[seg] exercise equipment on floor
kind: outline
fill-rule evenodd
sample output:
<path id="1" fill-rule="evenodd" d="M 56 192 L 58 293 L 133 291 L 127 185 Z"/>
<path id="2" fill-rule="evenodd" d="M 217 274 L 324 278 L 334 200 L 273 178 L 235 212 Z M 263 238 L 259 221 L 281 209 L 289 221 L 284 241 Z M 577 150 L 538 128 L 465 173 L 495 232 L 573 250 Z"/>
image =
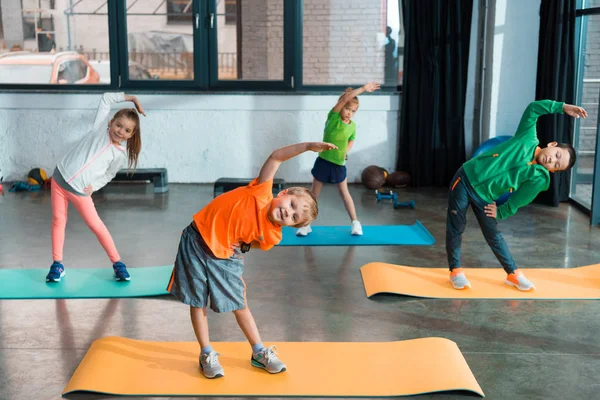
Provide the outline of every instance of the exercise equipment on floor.
<path id="1" fill-rule="evenodd" d="M 44 185 L 45 181 L 49 179 L 45 170 L 41 168 L 35 168 L 31 170 L 30 170 L 28 174 L 28 182 L 32 185 Z"/>
<path id="2" fill-rule="evenodd" d="M 167 295 L 166 287 L 169 281 L 173 266 L 147 267 L 138 267 L 128 268 L 131 275 L 131 281 L 125 282 L 116 282 L 113 276 L 113 271 L 110 266 L 102 268 L 79 268 L 66 265 L 66 275 L 58 282 L 46 282 L 45 278 L 49 268 L 0 269 L 0 282 L 4 283 L 0 292 L 0 299 L 55 299 L 78 298 L 119 298 Z"/>
<path id="3" fill-rule="evenodd" d="M 408 296 L 430 298 L 459 299 L 600 299 L 600 264 L 586 266 L 574 268 L 537 268 L 524 270 L 525 275 L 536 285 L 536 290 L 522 292 L 505 284 L 506 273 L 501 267 L 493 268 L 466 268 L 465 273 L 471 284 L 471 288 L 457 290 L 452 287 L 449 278 L 449 272 L 447 268 L 436 268 L 414 267 L 374 262 L 363 266 L 360 270 L 367 297 L 380 293 L 390 293 Z"/>
<path id="4" fill-rule="evenodd" d="M 403 208 L 408 208 L 415 209 L 415 203 L 413 199 L 407 202 L 399 202 L 397 194 L 392 191 L 389 192 L 389 194 L 385 194 L 378 191 L 380 190 L 375 190 L 377 202 L 379 202 L 382 200 L 392 200 L 392 202 L 394 209 Z"/>
<path id="5" fill-rule="evenodd" d="M 166 168 L 141 168 L 130 171 L 125 169 L 120 170 L 112 180 L 112 182 L 122 181 L 135 182 L 151 182 L 154 186 L 154 193 L 164 193 L 168 191 L 168 174 Z"/>
<path id="6" fill-rule="evenodd" d="M 51 178 L 49 178 L 45 170 L 41 168 L 35 168 L 30 170 L 27 177 L 27 181 L 14 181 L 9 188 L 9 192 L 21 192 L 25 191 L 30 192 L 36 192 L 43 188 L 48 189 L 50 188 Z"/>
<path id="7" fill-rule="evenodd" d="M 481 154 L 491 150 L 498 145 L 512 138 L 512 136 L 506 135 L 501 135 L 503 136 L 498 136 L 490 139 L 481 144 L 474 152 L 472 158 L 474 158 Z M 507 192 L 502 195 L 496 200 L 496 204 L 499 205 L 506 203 L 511 195 L 511 192 Z"/>
<path id="8" fill-rule="evenodd" d="M 63 396 L 77 391 L 128 396 L 208 396 L 345 397 L 379 397 L 404 396 L 446 391 L 468 391 L 480 396 L 484 394 L 456 343 L 448 339 L 432 337 L 390 342 L 291 342 L 265 343 L 266 346 L 276 345 L 279 358 L 286 363 L 287 371 L 273 375 L 250 364 L 250 345 L 246 342 L 215 342 L 211 345 L 220 355 L 219 360 L 224 370 L 224 377 L 216 379 L 204 379 L 198 365 L 199 347 L 198 342 L 152 342 L 116 337 L 105 337 L 94 341 L 63 391 Z M 360 367 L 356 362 L 360 357 Z"/>
<path id="9" fill-rule="evenodd" d="M 363 236 L 354 236 L 350 234 L 351 229 L 349 225 L 343 226 L 312 226 L 312 232 L 306 236 L 296 236 L 296 229 L 291 227 L 282 227 L 283 238 L 278 246 L 377 246 L 400 245 L 431 245 L 435 244 L 435 239 L 427 229 L 418 221 L 412 225 L 383 225 L 363 226 Z"/>
<path id="10" fill-rule="evenodd" d="M 361 180 L 364 186 L 369 189 L 375 191 L 377 202 L 387 199 L 391 200 L 394 207 L 394 209 L 403 208 L 415 209 L 415 204 L 414 200 L 403 202 L 398 201 L 398 196 L 391 190 L 389 191 L 389 195 L 384 193 L 381 189 L 385 186 L 390 186 L 396 188 L 405 188 L 410 182 L 410 175 L 403 171 L 396 171 L 390 174 L 384 168 L 374 165 L 370 165 L 363 170 L 361 176 Z"/>

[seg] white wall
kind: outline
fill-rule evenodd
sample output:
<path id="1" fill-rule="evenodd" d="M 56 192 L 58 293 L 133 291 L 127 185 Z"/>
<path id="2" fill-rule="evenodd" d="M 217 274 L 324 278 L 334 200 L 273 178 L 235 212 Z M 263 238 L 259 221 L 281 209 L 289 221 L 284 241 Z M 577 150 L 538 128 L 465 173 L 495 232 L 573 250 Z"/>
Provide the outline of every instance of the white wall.
<path id="1" fill-rule="evenodd" d="M 142 93 L 139 97 L 149 116 L 142 120 L 142 150 L 139 167 L 167 167 L 170 182 L 213 182 L 220 177 L 252 177 L 258 173 L 262 164 L 273 149 L 296 142 L 321 140 L 326 115 L 337 99 L 337 95 L 146 95 Z M 100 94 L 30 94 L 0 93 L 0 174 L 5 181 L 23 180 L 32 167 L 41 167 L 51 173 L 58 161 L 72 144 L 85 133 L 85 129 L 93 120 Z M 357 139 L 348 161 L 348 178 L 350 182 L 359 180 L 362 169 L 373 163 L 392 171 L 396 163 L 396 156 L 398 96 L 373 95 L 361 97 L 361 106 L 354 119 L 357 124 Z M 312 153 L 302 155 L 284 164 L 277 175 L 289 182 L 311 182 L 310 170 L 316 155 Z"/>
<path id="2" fill-rule="evenodd" d="M 495 13 L 493 45 L 493 65 L 491 73 L 492 84 L 491 88 L 490 122 L 488 132 L 482 132 L 483 139 L 504 135 L 513 135 L 518 125 L 521 115 L 528 104 L 535 99 L 539 32 L 540 22 L 539 13 L 541 1 L 537 0 L 518 1 L 510 0 L 495 0 Z"/>
<path id="3" fill-rule="evenodd" d="M 479 9 L 479 1 L 474 1 L 473 17 L 471 29 L 471 39 L 465 113 L 465 137 L 467 156 L 468 158 L 480 143 L 490 138 L 501 135 L 513 135 L 523 112 L 527 105 L 535 99 L 537 68 L 537 58 L 540 20 L 539 16 L 540 0 L 528 0 L 524 2 L 517 2 L 513 0 L 488 0 L 488 10 Z M 475 104 L 477 87 L 476 83 L 477 53 L 478 47 L 477 26 L 480 18 L 487 18 L 484 61 L 482 63 L 483 73 L 483 96 L 481 105 Z M 481 137 L 475 137 L 473 121 L 480 105 Z"/>

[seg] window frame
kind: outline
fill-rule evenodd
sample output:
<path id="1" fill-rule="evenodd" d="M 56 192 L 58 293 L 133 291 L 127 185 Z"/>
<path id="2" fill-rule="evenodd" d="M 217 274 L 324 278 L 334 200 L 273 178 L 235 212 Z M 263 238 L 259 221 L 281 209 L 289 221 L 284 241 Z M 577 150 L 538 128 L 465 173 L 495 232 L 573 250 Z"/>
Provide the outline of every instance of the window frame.
<path id="1" fill-rule="evenodd" d="M 214 26 L 208 27 L 209 31 L 209 47 L 210 51 L 208 59 L 210 64 L 209 69 L 209 76 L 210 88 L 214 90 L 242 90 L 265 91 L 297 91 L 298 81 L 295 76 L 301 76 L 301 64 L 299 72 L 296 63 L 297 52 L 292 51 L 293 47 L 296 42 L 299 28 L 300 38 L 301 41 L 301 26 L 297 27 L 295 23 L 298 7 L 302 5 L 302 0 L 281 0 L 283 3 L 284 25 L 283 40 L 283 80 L 220 80 L 218 77 L 218 24 L 214 22 Z M 217 0 L 209 0 L 209 18 L 216 18 L 217 14 Z"/>
<path id="2" fill-rule="evenodd" d="M 126 90 L 140 90 L 147 89 L 151 90 L 180 91 L 200 91 L 208 89 L 206 77 L 206 64 L 197 62 L 201 54 L 206 54 L 207 43 L 205 34 L 202 35 L 203 27 L 202 21 L 206 21 L 206 11 L 205 7 L 201 7 L 201 1 L 193 0 L 192 21 L 191 21 L 193 32 L 193 55 L 194 75 L 193 79 L 187 80 L 130 80 L 128 67 L 129 61 L 127 31 L 127 10 L 125 1 L 120 2 L 117 12 L 117 25 L 121 28 L 117 34 L 118 46 L 118 60 L 120 75 L 121 76 L 119 89 Z M 111 61 L 111 73 L 113 63 Z M 113 81 L 111 74 L 111 85 Z M 119 80 L 118 73 L 117 80 Z"/>
<path id="3" fill-rule="evenodd" d="M 577 173 L 577 162 L 571 170 L 569 201 L 590 216 L 590 225 L 600 225 L 600 115 L 598 115 L 596 129 L 596 141 L 594 162 L 592 180 L 592 193 L 591 204 L 588 208 L 579 198 L 573 196 L 573 190 L 577 183 L 576 179 Z M 583 56 L 587 43 L 587 25 L 588 21 L 587 17 L 593 15 L 600 15 L 600 7 L 584 8 L 584 2 L 581 0 L 577 0 L 576 19 L 576 62 L 574 82 L 575 88 L 576 104 L 581 104 L 583 99 L 583 94 L 581 88 L 583 82 L 584 68 Z M 576 119 L 573 125 L 573 145 L 579 141 L 580 127 L 580 120 Z M 599 92 L 599 104 L 600 102 L 600 90 Z"/>

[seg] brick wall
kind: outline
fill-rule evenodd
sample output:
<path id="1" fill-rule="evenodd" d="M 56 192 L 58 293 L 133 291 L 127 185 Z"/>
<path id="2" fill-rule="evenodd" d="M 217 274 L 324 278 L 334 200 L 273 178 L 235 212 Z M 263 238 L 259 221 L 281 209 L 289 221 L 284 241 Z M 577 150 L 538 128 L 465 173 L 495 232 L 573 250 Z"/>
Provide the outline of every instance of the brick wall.
<path id="1" fill-rule="evenodd" d="M 345 0 L 305 0 L 303 12 L 303 80 L 305 84 L 339 84 L 362 83 L 372 80 L 383 82 L 385 56 L 381 41 L 385 35 L 386 14 L 381 1 Z M 243 0 L 242 5 L 242 79 L 283 79 L 283 0 Z"/>
<path id="2" fill-rule="evenodd" d="M 239 75 L 243 80 L 283 80 L 283 0 L 244 0 L 241 4 L 241 20 L 242 30 L 241 35 L 242 47 L 242 55 L 241 59 L 242 69 Z"/>
<path id="3" fill-rule="evenodd" d="M 369 81 L 383 82 L 385 56 L 384 49 L 381 45 L 381 40 L 385 37 L 386 19 L 385 7 L 385 2 L 374 0 L 304 0 L 303 21 L 303 84 L 338 84 L 363 83 Z"/>

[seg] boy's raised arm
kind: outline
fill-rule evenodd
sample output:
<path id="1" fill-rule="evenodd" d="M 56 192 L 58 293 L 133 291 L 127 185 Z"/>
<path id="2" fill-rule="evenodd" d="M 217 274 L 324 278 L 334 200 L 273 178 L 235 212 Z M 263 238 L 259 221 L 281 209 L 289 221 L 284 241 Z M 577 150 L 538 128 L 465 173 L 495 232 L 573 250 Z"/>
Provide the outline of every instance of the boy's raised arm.
<path id="1" fill-rule="evenodd" d="M 327 150 L 338 149 L 335 145 L 323 142 L 304 142 L 283 147 L 273 151 L 262 167 L 258 179 L 259 184 L 273 179 L 281 163 L 287 160 L 307 151 L 321 152 Z"/>
<path id="2" fill-rule="evenodd" d="M 535 133 L 536 124 L 539 117 L 546 114 L 560 113 L 564 113 L 572 117 L 579 118 L 587 118 L 587 112 L 581 107 L 551 100 L 539 100 L 537 101 L 531 102 L 525 110 L 522 116 L 516 132 L 514 136 L 517 137 Z"/>

